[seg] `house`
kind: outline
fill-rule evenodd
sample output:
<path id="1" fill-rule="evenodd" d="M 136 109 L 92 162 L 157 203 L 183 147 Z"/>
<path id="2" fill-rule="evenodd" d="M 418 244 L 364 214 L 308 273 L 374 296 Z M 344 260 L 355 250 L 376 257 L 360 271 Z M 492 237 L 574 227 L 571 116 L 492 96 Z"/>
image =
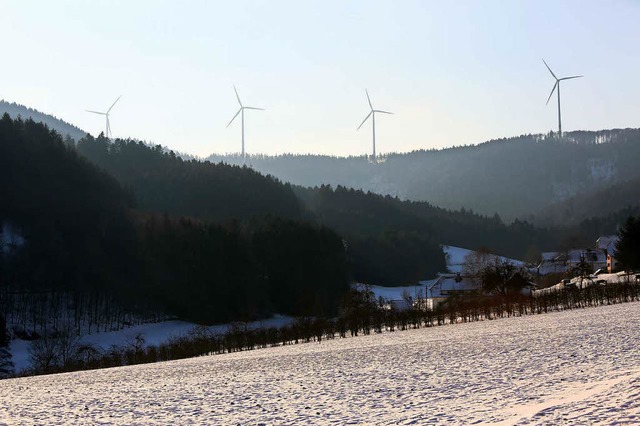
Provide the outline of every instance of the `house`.
<path id="1" fill-rule="evenodd" d="M 603 268 L 607 267 L 607 256 L 603 249 L 594 249 L 589 248 L 585 249 L 572 249 L 565 252 L 550 252 L 542 253 L 542 262 L 538 265 L 537 270 L 540 275 L 546 275 L 552 273 L 565 273 L 570 272 L 576 268 L 583 261 L 589 264 L 594 271 Z"/>
<path id="2" fill-rule="evenodd" d="M 425 289 L 423 285 L 412 286 L 388 287 L 373 285 L 367 285 L 359 283 L 354 283 L 351 287 L 359 291 L 371 291 L 373 298 L 376 302 L 384 301 L 384 308 L 401 311 L 410 309 L 421 300 L 424 300 Z"/>
<path id="3" fill-rule="evenodd" d="M 478 280 L 471 277 L 467 277 L 463 276 L 459 273 L 449 273 L 445 274 L 440 274 L 437 278 L 426 281 L 421 281 L 420 284 L 425 286 L 426 306 L 429 309 L 433 309 L 451 297 L 458 296 L 468 296 L 481 294 L 481 286 Z"/>
<path id="4" fill-rule="evenodd" d="M 615 247 L 619 239 L 617 235 L 611 235 L 607 236 L 602 236 L 597 239 L 596 244 L 596 248 L 604 251 L 606 258 L 606 267 L 608 273 L 612 273 L 618 270 L 619 265 L 615 258 Z"/>
<path id="5" fill-rule="evenodd" d="M 566 259 L 561 252 L 552 251 L 554 252 L 543 252 L 541 255 L 542 259 L 540 263 L 537 268 L 537 273 L 540 275 L 545 275 L 553 273 L 563 273 L 567 272 Z"/>
<path id="6" fill-rule="evenodd" d="M 447 274 L 440 274 L 436 279 L 425 281 L 421 281 L 420 284 L 425 286 L 426 303 L 426 308 L 430 309 L 434 309 L 440 304 L 452 297 L 456 297 L 467 296 L 465 297 L 487 295 L 483 290 L 481 281 L 474 277 L 461 275 L 460 273 L 451 273 Z M 525 295 L 530 295 L 534 286 L 534 284 L 526 280 L 520 273 L 516 272 L 507 281 L 507 286 L 522 288 L 521 294 Z"/>
<path id="7" fill-rule="evenodd" d="M 378 286 L 374 285 L 354 284 L 354 288 L 361 290 L 366 289 L 371 292 L 376 301 L 383 300 L 386 307 L 398 310 L 405 310 L 413 307 L 433 309 L 439 304 L 453 296 L 461 296 L 482 295 L 482 288 L 478 280 L 464 275 L 463 270 L 468 255 L 476 252 L 472 250 L 442 244 L 442 249 L 445 254 L 446 264 L 448 272 L 438 274 L 435 279 L 420 281 L 417 286 L 391 287 Z M 503 262 L 508 262 L 518 267 L 524 267 L 525 263 L 521 261 L 486 253 L 488 258 L 501 260 Z M 514 273 L 513 280 L 519 279 Z"/>

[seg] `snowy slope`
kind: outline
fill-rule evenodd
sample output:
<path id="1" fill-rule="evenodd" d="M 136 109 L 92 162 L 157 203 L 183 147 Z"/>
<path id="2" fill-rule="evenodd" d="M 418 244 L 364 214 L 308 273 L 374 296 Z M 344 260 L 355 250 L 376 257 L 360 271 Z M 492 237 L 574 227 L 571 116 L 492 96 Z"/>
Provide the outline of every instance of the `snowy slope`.
<path id="1" fill-rule="evenodd" d="M 82 336 L 81 343 L 88 344 L 102 350 L 108 350 L 112 345 L 125 346 L 135 341 L 136 336 L 141 335 L 144 339 L 146 345 L 158 345 L 165 342 L 174 337 L 184 336 L 193 330 L 197 325 L 193 323 L 182 321 L 163 321 L 163 322 L 143 324 L 112 332 L 96 333 Z M 30 367 L 28 351 L 29 342 L 17 339 L 12 341 L 10 347 L 16 373 Z M 292 322 L 293 318 L 285 316 L 277 315 L 269 319 L 242 324 L 249 328 L 272 327 L 281 327 Z M 229 328 L 231 324 L 206 327 L 207 331 L 214 334 L 224 334 Z"/>
<path id="2" fill-rule="evenodd" d="M 281 347 L 185 360 L 93 371 L 6 380 L 0 383 L 0 423 L 51 424 L 276 424 L 280 425 L 319 424 L 432 424 L 455 425 L 482 424 L 552 425 L 565 424 L 639 424 L 640 414 L 640 303 L 629 303 L 566 312 L 415 330 Z"/>
<path id="3" fill-rule="evenodd" d="M 441 245 L 442 249 L 445 254 L 445 258 L 447 267 L 450 273 L 461 273 L 465 261 L 465 257 L 469 254 L 473 252 L 473 250 L 452 246 L 445 245 Z M 496 256 L 500 259 L 504 261 L 508 261 L 517 266 L 525 266 L 525 262 L 518 260 L 504 257 L 500 256 Z"/>

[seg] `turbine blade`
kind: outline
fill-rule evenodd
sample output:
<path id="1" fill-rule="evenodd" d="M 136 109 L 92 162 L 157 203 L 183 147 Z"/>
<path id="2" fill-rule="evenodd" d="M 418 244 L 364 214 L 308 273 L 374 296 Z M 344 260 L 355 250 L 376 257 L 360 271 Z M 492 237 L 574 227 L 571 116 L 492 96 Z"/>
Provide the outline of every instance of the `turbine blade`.
<path id="1" fill-rule="evenodd" d="M 123 95 L 119 96 L 107 111 L 107 115 L 119 100 L 122 96 Z"/>
<path id="2" fill-rule="evenodd" d="M 547 68 L 552 75 L 557 81 L 558 79 L 551 69 L 548 65 L 544 59 L 542 59 Z"/>
<path id="3" fill-rule="evenodd" d="M 373 110 L 373 111 L 378 113 L 389 114 L 393 115 L 394 113 L 382 110 Z"/>
<path id="4" fill-rule="evenodd" d="M 241 107 L 238 111 L 233 117 L 227 125 L 226 127 L 228 128 L 238 115 L 241 113 L 242 109 Z"/>
<path id="5" fill-rule="evenodd" d="M 558 80 L 566 80 L 570 79 L 581 78 L 585 76 L 580 75 L 578 76 L 573 76 L 561 78 Z"/>
<path id="6" fill-rule="evenodd" d="M 357 132 L 362 126 L 368 119 L 373 113 L 373 109 L 365 118 L 359 126 L 358 125 Z"/>
<path id="7" fill-rule="evenodd" d="M 108 118 L 108 115 L 107 118 L 107 127 L 108 135 L 105 135 L 108 137 L 112 135 L 111 127 L 110 126 L 110 122 Z"/>
<path id="8" fill-rule="evenodd" d="M 553 87 L 551 92 L 547 100 L 546 105 L 548 105 L 548 104 L 550 100 L 550 99 L 559 83 L 557 80 Z"/>
<path id="9" fill-rule="evenodd" d="M 372 103 L 369 96 L 367 89 L 365 89 L 366 94 L 371 110 L 373 110 Z"/>
<path id="10" fill-rule="evenodd" d="M 86 112 L 88 112 L 102 115 L 106 115 L 106 113 L 89 110 L 86 110 Z"/>
<path id="11" fill-rule="evenodd" d="M 241 107 L 243 107 L 241 102 L 236 88 L 234 84 L 233 88 L 240 106 Z"/>
<path id="12" fill-rule="evenodd" d="M 263 111 L 265 110 L 264 108 L 250 107 L 243 107 L 244 109 L 259 110 Z"/>

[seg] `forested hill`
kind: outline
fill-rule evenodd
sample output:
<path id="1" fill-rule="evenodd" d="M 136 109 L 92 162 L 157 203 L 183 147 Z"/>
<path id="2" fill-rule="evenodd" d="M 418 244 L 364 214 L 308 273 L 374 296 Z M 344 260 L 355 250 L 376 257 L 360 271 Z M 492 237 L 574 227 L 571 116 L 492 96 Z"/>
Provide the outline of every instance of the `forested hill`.
<path id="1" fill-rule="evenodd" d="M 397 285 L 414 283 L 444 270 L 444 259 L 439 244 L 457 245 L 472 249 L 485 247 L 499 254 L 514 258 L 534 260 L 541 250 L 555 250 L 565 240 L 576 237 L 570 229 L 537 228 L 519 219 L 507 226 L 498 215 L 480 215 L 468 209 L 451 210 L 440 208 L 426 202 L 413 202 L 342 187 L 321 186 L 314 188 L 294 187 L 245 167 L 184 160 L 160 147 L 130 140 L 110 141 L 101 137 L 95 139 L 89 136 L 77 143 L 78 152 L 109 172 L 134 193 L 141 209 L 151 212 L 190 216 L 209 221 L 222 222 L 233 219 L 245 222 L 264 214 L 315 222 L 337 231 L 346 241 L 352 279 L 374 284 Z M 581 239 L 591 244 L 591 233 Z"/>
<path id="2" fill-rule="evenodd" d="M 292 315 L 335 315 L 340 301 L 349 288 L 346 255 L 342 239 L 331 229 L 298 220 L 257 214 L 251 220 L 208 223 L 204 221 L 135 210 L 134 193 L 124 189 L 116 180 L 81 156 L 55 132 L 31 120 L 12 120 L 6 113 L 0 120 L 0 231 L 8 224 L 24 239 L 24 243 L 0 253 L 0 314 L 23 327 L 42 333 L 58 321 L 80 330 L 95 327 L 105 330 L 124 323 L 126 313 L 139 315 L 176 315 L 182 318 L 207 324 L 261 318 L 276 313 Z M 263 198 L 273 195 L 284 213 L 299 214 L 298 202 L 291 190 L 250 170 L 209 165 L 213 169 L 233 176 L 220 178 L 216 184 L 251 193 L 249 188 L 232 184 L 236 179 L 264 191 Z M 168 181 L 174 176 L 183 184 L 190 181 L 178 176 L 197 172 L 206 165 L 182 166 L 168 154 L 156 153 L 150 147 L 138 147 L 151 159 L 160 162 L 160 167 L 181 169 L 181 173 L 169 170 L 167 180 L 154 181 L 172 195 Z M 139 157 L 133 157 L 144 171 L 148 165 Z M 259 204 L 249 203 L 248 211 L 253 213 Z M 113 145 L 126 151 L 127 143 Z"/>
<path id="3" fill-rule="evenodd" d="M 77 148 L 78 152 L 109 173 L 134 192 L 140 209 L 151 212 L 167 213 L 173 215 L 183 215 L 206 220 L 223 221 L 232 219 L 243 220 L 269 214 L 285 218 L 298 219 L 302 218 L 302 210 L 296 196 L 288 184 L 283 184 L 274 178 L 264 176 L 249 168 L 183 159 L 172 152 L 166 152 L 160 145 L 152 146 L 138 141 L 118 139 L 112 142 L 102 136 L 95 138 L 88 136 L 79 141 Z"/>
<path id="4" fill-rule="evenodd" d="M 569 230 L 550 230 L 546 228 L 537 228 L 526 222 L 517 220 L 508 226 L 496 215 L 491 217 L 480 215 L 464 209 L 455 211 L 439 208 L 424 202 L 403 201 L 397 198 L 340 187 L 334 189 L 328 186 L 312 188 L 296 187 L 296 192 L 310 210 L 315 214 L 319 221 L 343 234 L 365 238 L 395 238 L 399 235 L 405 237 L 414 236 L 424 240 L 476 249 L 483 247 L 502 255 L 522 259 L 533 257 L 541 250 L 551 250 L 570 234 Z"/>
<path id="5" fill-rule="evenodd" d="M 640 178 L 630 180 L 618 183 L 590 192 L 571 197 L 566 200 L 552 204 L 536 214 L 534 223 L 543 224 L 550 224 L 554 226 L 573 226 L 588 218 L 599 217 L 616 216 L 621 209 L 630 211 L 635 210 L 640 210 Z M 620 224 L 624 223 L 625 216 Z"/>
<path id="6" fill-rule="evenodd" d="M 49 129 L 54 130 L 64 137 L 68 136 L 76 142 L 82 138 L 88 133 L 75 126 L 48 114 L 43 113 L 31 108 L 15 103 L 9 103 L 3 100 L 0 100 L 0 118 L 5 112 L 13 119 L 20 117 L 25 120 L 27 119 L 31 119 L 35 122 L 39 122 L 47 125 Z"/>
<path id="7" fill-rule="evenodd" d="M 247 163 L 259 172 L 276 176 L 284 181 L 303 186 L 340 185 L 417 201 L 427 201 L 441 207 L 457 209 L 464 207 L 486 215 L 497 213 L 506 220 L 528 218 L 549 204 L 563 200 L 575 195 L 587 193 L 620 182 L 640 177 L 640 168 L 636 164 L 640 154 L 640 129 L 617 129 L 593 132 L 581 131 L 567 132 L 561 141 L 552 135 L 527 135 L 491 141 L 473 146 L 387 155 L 379 164 L 370 163 L 366 157 L 351 157 L 345 158 L 309 155 L 251 156 Z M 233 163 L 241 160 L 237 157 L 210 156 L 211 160 Z"/>
<path id="8" fill-rule="evenodd" d="M 0 120 L 0 222 L 9 223 L 18 228 L 28 243 L 10 265 L 0 257 L 0 285 L 4 295 L 8 288 L 32 289 L 57 288 L 69 290 L 101 287 L 105 281 L 126 285 L 129 275 L 124 273 L 127 267 L 133 233 L 127 211 L 133 206 L 133 197 L 122 189 L 116 180 L 77 155 L 74 149 L 66 144 L 58 134 L 31 120 L 14 121 L 6 113 Z"/>
<path id="9" fill-rule="evenodd" d="M 325 186 L 316 189 L 294 188 L 273 178 L 261 175 L 251 168 L 194 161 L 186 161 L 160 147 L 130 140 L 109 140 L 87 136 L 77 144 L 78 152 L 109 172 L 134 193 L 141 209 L 151 212 L 190 216 L 209 221 L 222 222 L 233 219 L 246 222 L 264 214 L 316 222 L 339 232 L 347 243 L 352 276 L 357 281 L 390 285 L 411 284 L 445 270 L 444 257 L 438 245 L 445 243 L 472 248 L 487 247 L 501 254 L 521 258 L 538 249 L 552 249 L 557 234 L 533 228 L 522 221 L 508 227 L 497 217 L 484 217 L 466 210 L 450 211 L 432 206 L 425 202 L 413 203 L 340 187 L 335 190 Z"/>

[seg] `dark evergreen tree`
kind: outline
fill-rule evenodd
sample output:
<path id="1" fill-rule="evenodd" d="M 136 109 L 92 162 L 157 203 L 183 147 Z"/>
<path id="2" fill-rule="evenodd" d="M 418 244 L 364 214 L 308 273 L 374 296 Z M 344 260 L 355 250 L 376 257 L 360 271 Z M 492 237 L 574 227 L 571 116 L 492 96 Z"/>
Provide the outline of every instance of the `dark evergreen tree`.
<path id="1" fill-rule="evenodd" d="M 629 217 L 624 225 L 619 232 L 619 239 L 616 245 L 615 256 L 625 270 L 630 271 L 640 271 L 640 217 Z"/>
<path id="2" fill-rule="evenodd" d="M 8 334 L 6 321 L 4 316 L 0 312 L 0 378 L 5 378 L 9 376 L 13 373 L 14 365 L 12 361 L 12 357 L 9 348 L 10 339 Z"/>

